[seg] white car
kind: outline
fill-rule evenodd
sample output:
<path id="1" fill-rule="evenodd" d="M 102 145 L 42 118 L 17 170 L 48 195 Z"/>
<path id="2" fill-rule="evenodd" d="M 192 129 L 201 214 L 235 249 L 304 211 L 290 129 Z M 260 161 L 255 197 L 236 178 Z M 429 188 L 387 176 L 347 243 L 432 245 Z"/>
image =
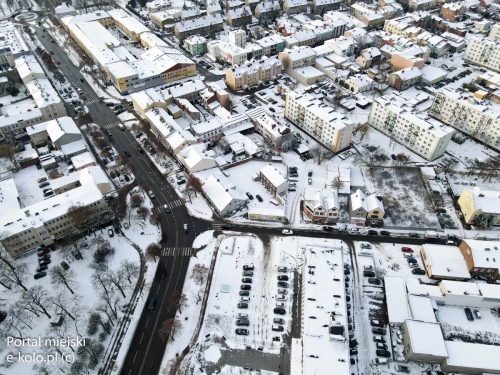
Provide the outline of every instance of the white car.
<path id="1" fill-rule="evenodd" d="M 282 232 L 282 234 L 291 235 L 293 234 L 293 231 L 289 229 L 283 229 Z"/>
<path id="2" fill-rule="evenodd" d="M 279 301 L 285 301 L 287 300 L 287 296 L 282 294 L 278 294 L 276 297 L 276 300 Z"/>

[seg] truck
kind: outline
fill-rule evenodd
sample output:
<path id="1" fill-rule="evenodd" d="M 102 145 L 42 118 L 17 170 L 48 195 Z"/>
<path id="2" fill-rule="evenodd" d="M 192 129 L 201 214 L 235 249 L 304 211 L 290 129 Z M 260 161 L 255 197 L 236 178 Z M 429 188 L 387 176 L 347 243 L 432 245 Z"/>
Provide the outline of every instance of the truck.
<path id="1" fill-rule="evenodd" d="M 436 231 L 432 231 L 429 230 L 425 231 L 425 238 L 439 238 L 439 236 L 437 232 Z"/>

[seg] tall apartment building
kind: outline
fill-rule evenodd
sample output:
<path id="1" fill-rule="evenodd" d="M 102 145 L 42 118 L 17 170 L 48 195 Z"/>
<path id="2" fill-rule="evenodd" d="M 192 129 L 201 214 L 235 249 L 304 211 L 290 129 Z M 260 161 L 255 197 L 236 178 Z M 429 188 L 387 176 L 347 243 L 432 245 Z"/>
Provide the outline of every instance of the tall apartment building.
<path id="1" fill-rule="evenodd" d="M 414 108 L 414 104 L 402 97 L 394 95 L 387 95 L 378 98 L 373 102 L 368 121 L 370 125 L 425 159 L 430 161 L 438 158 L 443 155 L 454 132 L 453 128 L 449 127 L 434 119 L 430 118 L 427 114 L 418 112 Z"/>
<path id="2" fill-rule="evenodd" d="M 437 93 L 428 114 L 446 123 L 497 150 L 500 150 L 500 112 L 495 109 L 488 100 L 480 100 L 470 93 L 466 93 L 461 90 L 444 88 Z"/>
<path id="3" fill-rule="evenodd" d="M 270 58 L 266 58 L 257 62 L 251 63 L 235 68 L 230 68 L 226 70 L 226 85 L 235 91 L 245 89 L 267 81 L 277 79 L 282 72 L 282 61 L 276 56 Z"/>
<path id="4" fill-rule="evenodd" d="M 314 137 L 331 151 L 336 153 L 348 147 L 350 144 L 354 124 L 342 114 L 338 113 L 332 108 L 327 106 L 310 94 L 300 91 L 294 91 L 286 94 L 284 117 L 288 119 L 305 131 Z"/>
<path id="5" fill-rule="evenodd" d="M 494 71 L 500 72 L 500 43 L 484 37 L 471 37 L 469 40 L 463 59 L 468 62 L 486 67 Z"/>

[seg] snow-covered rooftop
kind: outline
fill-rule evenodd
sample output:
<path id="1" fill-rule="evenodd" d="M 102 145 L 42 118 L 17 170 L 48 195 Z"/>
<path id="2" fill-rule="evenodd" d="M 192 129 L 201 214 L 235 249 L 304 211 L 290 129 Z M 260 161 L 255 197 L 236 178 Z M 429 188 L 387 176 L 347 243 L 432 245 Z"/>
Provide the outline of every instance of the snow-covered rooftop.
<path id="1" fill-rule="evenodd" d="M 17 187 L 14 180 L 12 172 L 11 171 L 1 174 L 0 189 L 0 215 L 3 216 L 11 213 L 16 211 L 20 209 L 19 194 Z"/>
<path id="2" fill-rule="evenodd" d="M 424 322 L 437 322 L 433 306 L 432 301 L 429 297 L 414 295 L 409 294 L 408 297 L 409 305 L 411 313 L 413 319 L 418 320 Z"/>
<path id="3" fill-rule="evenodd" d="M 500 241 L 483 241 L 471 239 L 463 239 L 470 248 L 472 255 L 474 267 L 487 268 L 500 268 Z M 497 192 L 497 200 L 499 194 Z"/>
<path id="4" fill-rule="evenodd" d="M 470 275 L 467 265 L 463 256 L 458 247 L 454 246 L 430 244 L 425 244 L 421 247 L 427 256 L 425 260 L 426 266 L 430 267 L 433 276 L 439 278 L 441 277 L 446 278 L 469 279 Z"/>
<path id="5" fill-rule="evenodd" d="M 450 366 L 462 367 L 465 369 L 475 368 L 479 373 L 496 373 L 500 372 L 500 346 L 479 344 L 475 343 L 470 343 L 458 341 L 445 341 L 445 344 L 448 356 L 445 363 Z"/>
<path id="6" fill-rule="evenodd" d="M 276 168 L 272 165 L 267 165 L 261 169 L 260 172 L 270 181 L 273 186 L 277 187 L 286 182 L 287 181 Z"/>
<path id="7" fill-rule="evenodd" d="M 427 322 L 418 321 L 418 320 L 407 319 L 406 323 L 411 342 L 412 352 L 420 354 L 427 354 L 444 357 L 447 357 L 448 354 L 441 328 L 439 323 Z"/>
<path id="8" fill-rule="evenodd" d="M 387 305 L 389 321 L 392 324 L 402 324 L 407 319 L 411 317 L 407 302 L 405 284 L 405 278 L 393 276 L 384 276 L 384 282 L 386 294 Z"/>

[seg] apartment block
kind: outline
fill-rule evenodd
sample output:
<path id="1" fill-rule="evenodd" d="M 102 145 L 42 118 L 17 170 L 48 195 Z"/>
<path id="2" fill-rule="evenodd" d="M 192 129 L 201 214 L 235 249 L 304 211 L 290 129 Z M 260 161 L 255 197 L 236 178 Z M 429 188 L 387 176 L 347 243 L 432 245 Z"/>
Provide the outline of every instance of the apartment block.
<path id="1" fill-rule="evenodd" d="M 324 104 L 313 96 L 302 91 L 294 91 L 286 94 L 284 117 L 288 119 L 315 138 L 331 151 L 336 153 L 348 147 L 350 144 L 354 124 L 342 114 L 337 112 L 332 108 Z"/>
<path id="2" fill-rule="evenodd" d="M 482 142 L 500 152 L 500 111 L 487 100 L 481 100 L 472 94 L 463 92 L 463 90 L 443 88 L 436 95 L 429 111 L 429 114 L 437 119 Z"/>
<path id="3" fill-rule="evenodd" d="M 454 132 L 453 128 L 447 126 L 436 120 L 431 118 L 426 113 L 421 113 L 414 109 L 414 103 L 410 98 L 406 99 L 400 96 L 394 95 L 387 95 L 374 100 L 368 119 L 368 123 L 373 127 L 423 158 L 430 161 L 437 159 L 443 155 Z"/>
<path id="4" fill-rule="evenodd" d="M 256 131 L 262 134 L 265 140 L 269 142 L 276 148 L 281 148 L 284 142 L 288 141 L 293 135 L 290 130 L 288 126 L 280 124 L 273 118 L 266 114 L 263 114 L 259 116 L 251 119 L 252 122 L 255 126 Z"/>
<path id="5" fill-rule="evenodd" d="M 499 24 L 495 24 L 491 26 L 491 28 L 488 37 L 493 40 L 500 40 L 500 26 Z"/>
<path id="6" fill-rule="evenodd" d="M 189 36 L 197 34 L 208 34 L 217 32 L 223 30 L 223 23 L 222 18 L 220 14 L 212 14 L 206 16 L 200 17 L 192 20 L 184 21 L 177 22 L 174 27 L 174 33 L 178 39 L 182 40 Z"/>
<path id="7" fill-rule="evenodd" d="M 145 33 L 150 32 L 149 28 L 147 27 L 141 22 L 136 18 L 131 16 L 127 12 L 122 9 L 111 9 L 108 13 L 113 20 L 116 28 L 117 28 L 123 33 L 128 36 L 131 40 L 136 41 L 140 41 L 140 37 L 141 33 Z"/>
<path id="8" fill-rule="evenodd" d="M 40 79 L 35 79 L 25 84 L 26 89 L 32 97 L 32 101 L 40 111 L 45 122 L 51 120 L 61 117 L 67 116 L 66 110 L 63 102 L 57 92 L 51 85 L 49 80 L 45 78 L 38 78 Z"/>
<path id="9" fill-rule="evenodd" d="M 256 6 L 255 11 L 255 17 L 259 19 L 259 20 L 263 19 L 267 19 L 271 20 L 272 19 L 278 15 L 281 9 L 278 1 L 270 1 L 266 2 L 261 2 Z"/>
<path id="10" fill-rule="evenodd" d="M 474 64 L 483 66 L 500 73 L 500 43 L 485 37 L 470 37 L 463 59 Z"/>
<path id="11" fill-rule="evenodd" d="M 312 8 L 314 13 L 317 14 L 322 14 L 328 11 L 335 10 L 339 9 L 343 1 L 341 0 L 313 0 L 312 3 Z"/>
<path id="12" fill-rule="evenodd" d="M 28 46 L 25 42 L 16 28 L 12 23 L 5 21 L 0 22 L 0 66 L 5 67 L 9 66 L 11 67 L 15 66 L 15 59 L 16 59 L 24 55 L 31 54 L 31 52 Z"/>
<path id="13" fill-rule="evenodd" d="M 266 58 L 254 63 L 250 63 L 234 68 L 230 68 L 226 70 L 226 83 L 232 90 L 236 91 L 252 87 L 260 84 L 266 81 L 274 80 L 280 76 L 282 72 L 282 61 L 276 56 L 270 58 Z"/>
<path id="14" fill-rule="evenodd" d="M 294 14 L 305 12 L 306 12 L 308 7 L 308 3 L 307 0 L 286 0 L 284 1 L 283 10 L 284 12 L 289 15 Z"/>
<path id="15" fill-rule="evenodd" d="M 273 34 L 273 35 L 260 39 L 255 42 L 262 47 L 263 56 L 272 56 L 277 54 L 283 51 L 285 47 L 285 43 L 283 38 L 277 34 Z"/>

